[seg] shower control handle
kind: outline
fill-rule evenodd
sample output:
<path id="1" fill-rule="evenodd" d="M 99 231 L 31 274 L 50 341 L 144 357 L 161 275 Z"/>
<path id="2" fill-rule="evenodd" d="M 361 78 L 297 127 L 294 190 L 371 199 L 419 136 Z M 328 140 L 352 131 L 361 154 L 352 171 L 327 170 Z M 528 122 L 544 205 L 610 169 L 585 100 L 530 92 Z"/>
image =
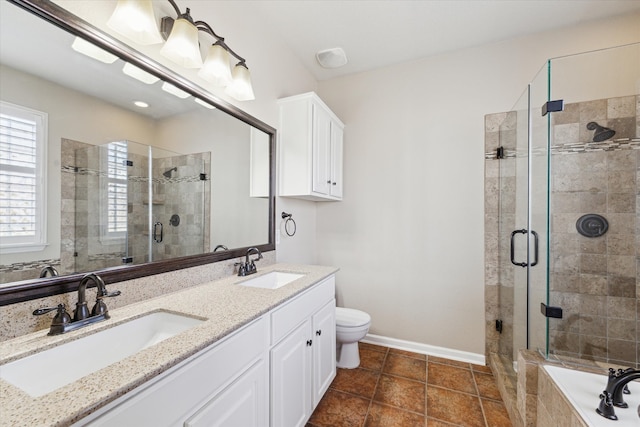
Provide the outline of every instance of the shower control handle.
<path id="1" fill-rule="evenodd" d="M 526 262 L 515 262 L 515 246 L 514 242 L 516 234 L 527 234 L 530 232 L 526 229 L 518 229 L 520 230 L 515 230 L 511 233 L 510 246 L 510 259 L 512 264 L 523 267 L 527 267 L 529 264 Z M 538 264 L 539 258 L 539 238 L 538 233 L 532 230 L 531 233 L 534 237 L 534 259 L 530 266 L 532 267 Z"/>
<path id="2" fill-rule="evenodd" d="M 160 222 L 156 222 L 153 227 L 153 240 L 157 243 L 161 243 L 163 240 L 163 224 Z M 159 234 L 158 232 L 159 229 Z"/>

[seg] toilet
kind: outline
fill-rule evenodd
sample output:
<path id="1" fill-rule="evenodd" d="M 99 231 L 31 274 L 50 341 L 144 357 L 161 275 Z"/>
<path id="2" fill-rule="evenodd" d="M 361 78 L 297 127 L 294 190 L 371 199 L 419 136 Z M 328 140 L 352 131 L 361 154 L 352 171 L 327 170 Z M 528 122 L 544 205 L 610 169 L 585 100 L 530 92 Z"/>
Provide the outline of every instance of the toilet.
<path id="1" fill-rule="evenodd" d="M 337 367 L 350 369 L 357 368 L 360 363 L 358 341 L 364 338 L 368 332 L 371 321 L 370 315 L 365 312 L 354 309 L 340 307 L 336 307 L 336 330 L 337 352 Z"/>

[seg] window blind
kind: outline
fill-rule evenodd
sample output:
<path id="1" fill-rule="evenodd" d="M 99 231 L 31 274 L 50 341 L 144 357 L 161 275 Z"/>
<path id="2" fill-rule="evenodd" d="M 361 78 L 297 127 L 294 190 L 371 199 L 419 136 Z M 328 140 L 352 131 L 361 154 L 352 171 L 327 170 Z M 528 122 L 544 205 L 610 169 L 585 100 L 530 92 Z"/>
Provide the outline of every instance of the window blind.
<path id="1" fill-rule="evenodd" d="M 38 169 L 37 130 L 38 126 L 36 121 L 13 116 L 0 112 L 0 239 L 4 240 L 11 237 L 35 238 L 38 233 L 38 198 L 37 179 Z"/>
<path id="2" fill-rule="evenodd" d="M 107 169 L 108 173 L 107 194 L 107 231 L 108 235 L 120 234 L 127 231 L 127 161 L 128 150 L 126 141 L 109 143 L 107 153 Z"/>

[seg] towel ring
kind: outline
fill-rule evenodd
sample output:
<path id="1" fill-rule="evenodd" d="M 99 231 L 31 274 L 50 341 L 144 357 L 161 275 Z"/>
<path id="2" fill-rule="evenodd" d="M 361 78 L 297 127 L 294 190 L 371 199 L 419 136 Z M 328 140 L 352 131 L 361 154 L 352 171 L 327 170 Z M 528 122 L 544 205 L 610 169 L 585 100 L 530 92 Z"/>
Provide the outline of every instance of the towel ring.
<path id="1" fill-rule="evenodd" d="M 282 212 L 281 216 L 285 221 L 284 227 L 285 231 L 288 236 L 294 236 L 297 230 L 297 226 L 295 222 L 292 217 L 292 214 L 289 214 L 285 212 Z M 289 230 L 289 223 L 293 223 L 293 230 L 291 233 Z"/>

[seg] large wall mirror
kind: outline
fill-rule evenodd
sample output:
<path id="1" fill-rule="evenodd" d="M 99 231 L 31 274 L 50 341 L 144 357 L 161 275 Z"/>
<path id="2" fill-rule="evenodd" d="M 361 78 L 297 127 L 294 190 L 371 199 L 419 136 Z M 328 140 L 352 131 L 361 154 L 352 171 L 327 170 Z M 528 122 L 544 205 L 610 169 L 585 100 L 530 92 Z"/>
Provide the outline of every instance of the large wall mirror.
<path id="1" fill-rule="evenodd" d="M 265 251 L 274 250 L 274 206 L 275 130 L 224 101 L 218 100 L 195 84 L 160 65 L 52 3 L 39 0 L 11 0 L 0 4 L 0 100 L 2 104 L 2 156 L 0 187 L 0 305 L 73 290 L 84 273 L 97 271 L 109 283 L 242 256 L 250 246 Z M 103 62 L 85 54 L 97 45 L 106 56 Z M 22 147 L 22 139 L 28 140 L 29 148 Z M 53 269 L 59 276 L 49 277 Z"/>

